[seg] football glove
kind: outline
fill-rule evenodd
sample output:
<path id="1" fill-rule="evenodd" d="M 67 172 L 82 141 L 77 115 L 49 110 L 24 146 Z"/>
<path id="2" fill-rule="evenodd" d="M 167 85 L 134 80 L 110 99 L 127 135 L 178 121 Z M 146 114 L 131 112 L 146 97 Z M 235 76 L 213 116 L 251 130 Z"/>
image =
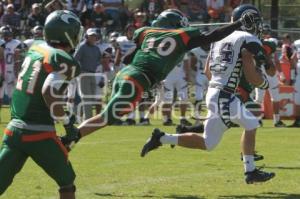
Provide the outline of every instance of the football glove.
<path id="1" fill-rule="evenodd" d="M 69 118 L 69 123 L 63 125 L 65 129 L 66 135 L 60 137 L 61 141 L 68 151 L 70 151 L 80 139 L 81 137 L 80 131 L 79 130 L 74 124 L 76 120 L 76 117 L 73 113 Z"/>

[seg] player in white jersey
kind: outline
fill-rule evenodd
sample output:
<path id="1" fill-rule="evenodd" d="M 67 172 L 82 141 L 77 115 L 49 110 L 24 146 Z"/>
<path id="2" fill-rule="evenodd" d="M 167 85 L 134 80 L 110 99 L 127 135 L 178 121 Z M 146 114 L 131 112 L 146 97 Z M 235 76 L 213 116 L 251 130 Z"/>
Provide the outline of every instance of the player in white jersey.
<path id="1" fill-rule="evenodd" d="M 118 65 L 120 70 L 124 65 L 122 62 L 122 57 L 131 49 L 136 46 L 135 42 L 132 40 L 134 31 L 136 30 L 135 26 L 132 24 L 128 24 L 125 28 L 124 32 L 125 34 L 116 38 L 116 42 L 118 47 L 116 50 L 116 57 L 115 63 L 117 67 Z"/>
<path id="2" fill-rule="evenodd" d="M 190 67 L 194 73 L 194 75 L 191 75 L 193 84 L 195 85 L 195 112 L 196 124 L 200 124 L 200 113 L 202 108 L 201 105 L 208 87 L 208 81 L 207 77 L 204 73 L 204 69 L 206 61 L 208 54 L 203 48 L 199 47 L 190 51 L 187 55 L 188 55 L 189 63 Z"/>
<path id="3" fill-rule="evenodd" d="M 256 22 L 250 27 L 242 27 L 242 31 L 235 31 L 230 35 L 219 41 L 212 44 L 206 67 L 207 75 L 211 74 L 211 78 L 206 98 L 206 103 L 208 110 L 207 119 L 205 123 L 203 136 L 196 133 L 174 134 L 167 134 L 156 128 L 151 137 L 144 146 L 142 150 L 141 156 L 145 156 L 148 152 L 157 148 L 163 144 L 168 144 L 177 145 L 188 148 L 200 149 L 209 151 L 215 148 L 221 140 L 225 131 L 229 129 L 232 123 L 236 123 L 245 129 L 241 138 L 241 142 L 245 172 L 245 182 L 248 184 L 267 181 L 274 177 L 276 173 L 269 173 L 256 168 L 254 163 L 255 141 L 256 128 L 259 126 L 258 119 L 250 112 L 246 109 L 244 105 L 234 94 L 243 71 L 248 81 L 253 85 L 264 89 L 268 88 L 268 81 L 257 69 L 255 65 L 254 55 L 258 53 L 262 49 L 260 40 L 255 36 L 261 34 L 262 22 L 259 11 L 252 4 L 243 4 L 234 9 L 232 13 L 232 20 L 235 21 L 241 18 L 242 15 L 250 12 L 256 15 Z"/>
<path id="4" fill-rule="evenodd" d="M 268 90 L 270 94 L 273 108 L 273 123 L 275 127 L 286 127 L 286 126 L 280 119 L 280 106 L 279 81 L 278 74 L 276 73 L 272 76 L 268 75 L 265 70 L 264 67 L 261 67 L 262 71 L 266 76 L 268 78 L 269 86 Z M 276 67 L 276 68 L 281 67 L 277 65 L 280 65 L 279 60 L 276 53 L 276 48 L 278 44 L 278 40 L 275 38 L 268 38 L 263 40 L 263 44 L 266 48 L 265 52 L 270 54 L 271 55 L 273 60 L 272 60 Z M 264 101 L 264 98 L 265 90 L 257 88 L 255 90 L 255 102 L 262 105 Z"/>
<path id="5" fill-rule="evenodd" d="M 178 99 L 180 103 L 179 105 L 180 111 L 180 124 L 183 125 L 188 125 L 188 126 L 192 125 L 186 118 L 186 112 L 188 104 L 187 105 L 188 95 L 188 84 L 187 79 L 189 79 L 188 68 L 188 61 L 185 56 L 185 59 L 180 63 L 168 74 L 166 78 L 163 82 L 163 87 L 164 91 L 163 98 L 162 112 L 163 118 L 163 125 L 168 126 L 174 124 L 171 118 L 173 99 L 174 101 L 174 92 L 176 89 Z"/>
<path id="6" fill-rule="evenodd" d="M 22 62 L 21 57 L 21 52 L 24 48 L 24 44 L 20 41 L 16 39 L 13 39 L 13 34 L 12 29 L 8 26 L 3 26 L 0 28 L 0 32 L 2 39 L 3 37 L 4 42 L 1 46 L 3 49 L 4 68 L 4 72 L 3 74 L 4 80 L 1 88 L 0 89 L 0 97 L 1 103 L 5 93 L 9 98 L 10 99 L 11 98 L 13 90 L 15 85 L 16 75 L 18 71 L 17 64 L 21 62 Z"/>
<path id="7" fill-rule="evenodd" d="M 294 45 L 296 52 L 293 56 L 293 59 L 297 59 L 296 70 L 296 76 L 294 86 L 295 91 L 294 93 L 295 113 L 295 119 L 294 123 L 290 126 L 288 127 L 300 127 L 300 39 L 299 39 L 295 41 L 294 40 Z"/>
<path id="8" fill-rule="evenodd" d="M 29 49 L 35 40 L 43 40 L 43 26 L 38 25 L 31 29 L 32 38 L 31 38 L 24 40 L 24 43 L 28 49 Z"/>

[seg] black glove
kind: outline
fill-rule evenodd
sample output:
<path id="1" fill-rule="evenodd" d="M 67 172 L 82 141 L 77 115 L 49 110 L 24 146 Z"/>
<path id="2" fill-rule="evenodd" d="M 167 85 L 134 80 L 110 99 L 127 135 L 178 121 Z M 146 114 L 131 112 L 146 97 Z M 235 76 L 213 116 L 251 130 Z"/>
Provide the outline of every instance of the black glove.
<path id="1" fill-rule="evenodd" d="M 252 28 L 254 26 L 252 25 L 258 22 L 262 20 L 261 19 L 258 13 L 248 12 L 244 13 L 241 17 L 240 20 L 242 24 L 245 28 L 247 30 Z"/>
<path id="2" fill-rule="evenodd" d="M 76 143 L 80 140 L 81 136 L 79 129 L 75 126 L 74 125 L 75 121 L 76 123 L 76 117 L 73 113 L 69 118 L 69 123 L 64 125 L 63 125 L 65 129 L 66 133 L 67 134 L 61 137 L 60 136 L 61 141 L 63 144 L 67 149 L 69 151 L 73 148 Z"/>

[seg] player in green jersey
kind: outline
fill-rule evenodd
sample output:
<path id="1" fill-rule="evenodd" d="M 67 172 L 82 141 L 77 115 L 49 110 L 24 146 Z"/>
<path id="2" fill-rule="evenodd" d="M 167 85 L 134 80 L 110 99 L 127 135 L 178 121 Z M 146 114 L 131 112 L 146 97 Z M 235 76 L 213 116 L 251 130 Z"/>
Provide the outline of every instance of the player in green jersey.
<path id="1" fill-rule="evenodd" d="M 30 48 L 27 53 L 20 72 L 18 76 L 16 87 L 13 93 L 11 108 L 11 120 L 4 131 L 3 143 L 0 152 L 0 195 L 4 193 L 13 180 L 14 176 L 21 170 L 26 161 L 29 157 L 41 167 L 59 186 L 59 194 L 61 199 L 71 199 L 75 198 L 75 187 L 74 185 L 75 173 L 70 162 L 69 162 L 66 149 L 56 135 L 54 123 L 54 118 L 63 122 L 67 133 L 73 128 L 73 122 L 65 113 L 63 107 L 63 93 L 69 81 L 80 74 L 79 65 L 69 53 L 73 50 L 80 40 L 82 29 L 80 21 L 78 17 L 69 11 L 60 10 L 52 13 L 47 17 L 45 24 L 44 35 L 45 41 L 41 40 L 35 42 Z"/>
<path id="2" fill-rule="evenodd" d="M 113 124 L 118 118 L 134 109 L 137 103 L 141 100 L 143 91 L 149 90 L 153 85 L 162 81 L 173 68 L 182 60 L 185 53 L 192 49 L 203 45 L 207 45 L 212 42 L 220 40 L 242 26 L 249 27 L 257 21 L 256 17 L 252 13 L 248 12 L 239 20 L 223 27 L 216 29 L 209 33 L 201 33 L 198 28 L 188 27 L 188 20 L 179 10 L 173 9 L 169 9 L 162 12 L 154 22 L 151 27 L 143 27 L 135 31 L 133 39 L 136 44 L 136 48 L 128 53 L 123 62 L 129 65 L 120 71 L 116 76 L 114 81 L 112 98 L 108 103 L 103 112 L 85 121 L 80 125 L 78 131 L 73 133 L 77 136 L 77 140 L 71 139 L 66 136 L 61 138 L 67 147 L 77 142 L 82 137 L 87 135 L 107 125 Z"/>

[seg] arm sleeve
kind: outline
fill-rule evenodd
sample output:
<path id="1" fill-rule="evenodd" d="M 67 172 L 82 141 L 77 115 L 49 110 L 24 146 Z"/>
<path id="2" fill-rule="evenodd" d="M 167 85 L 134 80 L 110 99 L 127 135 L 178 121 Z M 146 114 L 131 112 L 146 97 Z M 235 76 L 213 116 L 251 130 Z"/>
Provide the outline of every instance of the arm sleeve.
<path id="1" fill-rule="evenodd" d="M 188 48 L 189 50 L 194 48 L 203 46 L 208 45 L 213 42 L 218 41 L 224 38 L 229 35 L 236 30 L 241 27 L 242 23 L 239 21 L 237 21 L 228 25 L 223 26 L 212 31 L 208 33 L 201 34 L 198 36 L 190 39 L 190 40 L 188 43 Z"/>

